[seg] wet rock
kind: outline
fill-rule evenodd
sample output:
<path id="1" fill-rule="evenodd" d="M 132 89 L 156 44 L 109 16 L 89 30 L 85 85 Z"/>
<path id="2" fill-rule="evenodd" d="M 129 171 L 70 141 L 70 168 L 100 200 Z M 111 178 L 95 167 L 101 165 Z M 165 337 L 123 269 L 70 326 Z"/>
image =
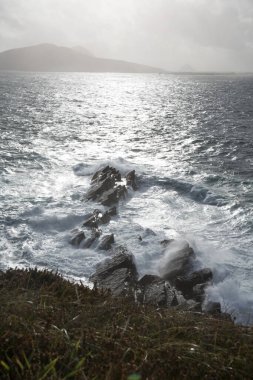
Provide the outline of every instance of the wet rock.
<path id="1" fill-rule="evenodd" d="M 102 234 L 102 230 L 97 228 L 95 228 L 92 230 L 92 234 L 91 237 L 93 237 L 97 238 L 101 236 Z"/>
<path id="2" fill-rule="evenodd" d="M 111 215 L 110 215 L 109 211 L 107 211 L 103 214 L 102 214 L 98 221 L 101 224 L 105 224 L 109 223 L 111 219 Z"/>
<path id="3" fill-rule="evenodd" d="M 88 228 L 97 229 L 100 224 L 106 224 L 110 222 L 111 218 L 111 216 L 116 215 L 116 207 L 112 207 L 112 208 L 103 213 L 99 210 L 94 210 L 92 214 L 88 216 L 88 218 L 84 221 L 82 226 Z"/>
<path id="4" fill-rule="evenodd" d="M 213 276 L 211 269 L 207 268 L 205 268 L 198 271 L 196 271 L 190 274 L 191 275 L 177 277 L 174 282 L 175 287 L 183 293 L 185 297 L 191 298 L 193 295 L 193 287 L 198 284 L 202 284 L 207 282 L 211 280 Z"/>
<path id="5" fill-rule="evenodd" d="M 168 307 L 176 306 L 178 303 L 176 295 L 173 288 L 164 280 L 158 276 L 152 275 L 145 275 L 139 280 L 138 285 L 138 302 L 145 304 L 150 304 L 161 307 Z"/>
<path id="6" fill-rule="evenodd" d="M 110 208 L 107 212 L 110 216 L 114 216 L 117 215 L 117 210 L 116 206 L 114 206 Z"/>
<path id="7" fill-rule="evenodd" d="M 104 174 L 108 173 L 108 172 L 110 168 L 108 164 L 107 166 L 102 169 L 101 169 L 94 173 L 94 174 L 91 180 L 93 182 L 103 175 Z"/>
<path id="8" fill-rule="evenodd" d="M 114 178 L 116 182 L 117 181 L 121 181 L 121 176 L 120 172 L 116 169 L 108 165 L 104 168 L 96 172 L 93 176 L 91 180 L 92 183 L 99 182 L 103 181 L 105 178 Z"/>
<path id="9" fill-rule="evenodd" d="M 102 240 L 98 247 L 98 249 L 103 250 L 107 250 L 111 249 L 112 245 L 114 242 L 114 235 L 112 234 L 108 235 L 105 235 Z"/>
<path id="10" fill-rule="evenodd" d="M 82 226 L 85 227 L 93 228 L 97 228 L 98 226 L 99 215 L 102 214 L 101 211 L 96 209 L 97 210 L 94 210 L 92 214 L 84 221 Z"/>
<path id="11" fill-rule="evenodd" d="M 210 287 L 210 282 L 206 282 L 208 283 L 199 284 L 195 285 L 192 290 L 192 298 L 199 302 L 203 302 L 205 297 L 205 290 L 209 285 Z"/>
<path id="12" fill-rule="evenodd" d="M 120 198 L 124 197 L 127 191 L 125 186 L 119 185 L 117 187 L 109 190 L 103 193 L 103 194 L 99 199 L 100 203 L 106 206 L 110 206 L 118 202 Z"/>
<path id="13" fill-rule="evenodd" d="M 195 257 L 193 249 L 189 245 L 186 241 L 172 241 L 169 245 L 165 252 L 165 256 L 160 265 L 159 270 L 161 277 L 169 281 L 173 284 L 177 276 L 184 275 L 188 272 L 191 266 L 191 260 Z"/>
<path id="14" fill-rule="evenodd" d="M 91 236 L 93 237 L 90 237 L 83 242 L 83 244 L 81 244 L 81 248 L 90 248 L 97 238 L 96 236 Z"/>
<path id="15" fill-rule="evenodd" d="M 163 280 L 158 276 L 150 274 L 147 274 L 145 275 L 138 281 L 138 285 L 143 288 L 144 288 L 155 282 Z"/>
<path id="16" fill-rule="evenodd" d="M 93 184 L 87 194 L 87 199 L 90 200 L 95 200 L 105 192 L 114 187 L 115 183 L 115 178 L 113 177 L 106 177 L 103 181 Z"/>
<path id="17" fill-rule="evenodd" d="M 221 314 L 221 304 L 218 302 L 212 302 L 210 301 L 205 304 L 203 308 L 205 312 L 209 313 L 210 314 Z"/>
<path id="18" fill-rule="evenodd" d="M 135 170 L 133 170 L 128 173 L 127 172 L 126 178 L 126 182 L 127 186 L 131 186 L 134 191 L 138 190 L 137 189 L 136 179 Z"/>
<path id="19" fill-rule="evenodd" d="M 202 306 L 201 302 L 198 302 L 194 300 L 190 299 L 191 300 L 187 300 L 183 306 L 183 309 L 189 311 L 202 312 Z"/>
<path id="20" fill-rule="evenodd" d="M 113 295 L 117 296 L 127 294 L 133 296 L 134 292 L 134 287 L 136 286 L 138 273 L 134 261 L 134 257 L 125 248 L 120 248 L 114 252 L 116 252 L 115 256 L 109 259 L 98 265 L 96 272 L 90 277 L 91 281 L 96 283 L 99 288 L 110 289 Z"/>
<path id="21" fill-rule="evenodd" d="M 71 244 L 75 246 L 79 246 L 85 239 L 85 235 L 83 231 L 77 230 L 72 238 L 71 237 L 70 244 Z"/>
<path id="22" fill-rule="evenodd" d="M 171 243 L 175 240 L 173 239 L 165 239 L 159 243 L 165 248 Z"/>

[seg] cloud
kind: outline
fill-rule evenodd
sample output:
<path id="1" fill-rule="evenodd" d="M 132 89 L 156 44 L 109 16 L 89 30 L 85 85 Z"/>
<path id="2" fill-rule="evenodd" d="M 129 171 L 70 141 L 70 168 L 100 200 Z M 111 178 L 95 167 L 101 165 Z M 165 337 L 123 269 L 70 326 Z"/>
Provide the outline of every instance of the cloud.
<path id="1" fill-rule="evenodd" d="M 49 42 L 69 46 L 77 44 L 84 46 L 98 55 L 136 61 L 163 67 L 169 69 L 178 69 L 185 64 L 189 64 L 199 70 L 239 70 L 253 71 L 253 13 L 252 0 L 153 0 L 55 0 L 0 0 L 0 50 L 44 42 Z"/>

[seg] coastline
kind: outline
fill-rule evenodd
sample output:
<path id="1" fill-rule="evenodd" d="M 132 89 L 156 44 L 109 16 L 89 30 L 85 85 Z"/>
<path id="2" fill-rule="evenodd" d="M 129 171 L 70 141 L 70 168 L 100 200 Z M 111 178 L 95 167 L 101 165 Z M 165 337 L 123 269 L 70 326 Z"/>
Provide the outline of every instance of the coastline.
<path id="1" fill-rule="evenodd" d="M 5 272 L 0 272 L 0 332 L 0 371 L 1 379 L 103 379 L 111 380 L 124 379 L 128 380 L 193 378 L 218 379 L 248 379 L 252 378 L 253 328 L 235 325 L 230 316 L 220 312 L 220 306 L 215 305 L 209 312 L 203 308 L 205 287 L 209 285 L 213 274 L 206 268 L 193 273 L 194 252 L 190 246 L 174 250 L 174 256 L 167 264 L 161 277 L 148 274 L 139 279 L 133 256 L 123 247 L 116 245 L 113 234 L 103 235 L 102 226 L 108 224 L 117 213 L 116 206 L 120 198 L 124 199 L 127 191 L 138 191 L 138 181 L 134 170 L 128 173 L 124 179 L 117 169 L 107 166 L 93 175 L 90 188 L 85 198 L 99 203 L 108 208 L 103 212 L 96 209 L 83 223 L 80 229 L 72 230 L 72 237 L 69 243 L 79 249 L 89 248 L 93 243 L 101 251 L 107 252 L 108 257 L 90 278 L 94 285 L 93 290 L 80 283 L 73 283 L 63 278 L 59 273 L 45 270 L 31 269 L 10 269 Z M 173 245 L 173 241 L 168 240 L 161 242 L 165 249 Z M 198 293 L 193 289 L 198 286 Z"/>
<path id="2" fill-rule="evenodd" d="M 229 319 L 221 315 L 213 315 L 197 312 L 159 308 L 149 305 L 136 304 L 127 297 L 112 297 L 110 291 L 100 290 L 96 288 L 92 290 L 80 284 L 74 284 L 62 278 L 59 274 L 47 271 L 11 269 L 4 273 L 0 273 L 1 334 L 0 339 L 0 369 L 1 379 L 124 379 L 133 380 L 177 378 L 238 379 L 252 379 L 253 329 L 247 327 L 237 326 Z"/>

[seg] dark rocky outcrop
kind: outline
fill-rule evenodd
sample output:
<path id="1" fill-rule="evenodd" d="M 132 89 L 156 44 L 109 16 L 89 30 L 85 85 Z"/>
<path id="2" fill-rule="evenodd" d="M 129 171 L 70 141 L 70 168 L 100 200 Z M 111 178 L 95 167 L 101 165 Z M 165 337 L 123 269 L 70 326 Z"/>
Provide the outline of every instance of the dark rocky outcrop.
<path id="1" fill-rule="evenodd" d="M 92 214 L 84 221 L 82 226 L 85 227 L 93 228 L 97 228 L 98 226 L 99 216 L 101 213 L 101 211 L 96 209 L 97 210 L 94 210 Z"/>
<path id="2" fill-rule="evenodd" d="M 134 191 L 136 191 L 138 187 L 137 186 L 136 179 L 135 170 L 133 170 L 128 173 L 127 172 L 126 178 L 126 182 L 127 186 L 131 186 Z"/>
<path id="3" fill-rule="evenodd" d="M 99 182 L 100 182 L 107 178 L 114 178 L 115 181 L 121 181 L 121 173 L 116 169 L 108 165 L 102 169 L 98 170 L 93 176 L 91 180 L 91 181 L 93 184 Z"/>
<path id="4" fill-rule="evenodd" d="M 96 236 L 92 236 L 90 237 L 84 241 L 83 245 L 82 243 L 82 248 L 90 248 L 97 238 Z"/>
<path id="5" fill-rule="evenodd" d="M 121 173 L 113 167 L 107 166 L 106 167 L 96 172 L 93 176 L 91 182 L 91 187 L 86 196 L 88 200 L 95 200 L 106 206 L 110 206 L 118 202 L 120 198 L 126 194 L 127 190 L 125 186 L 120 184 L 121 180 Z"/>
<path id="6" fill-rule="evenodd" d="M 84 232 L 80 230 L 74 230 L 73 232 L 73 236 L 70 241 L 70 245 L 71 244 L 78 247 L 85 239 L 86 238 Z"/>
<path id="7" fill-rule="evenodd" d="M 134 289 L 136 285 L 138 275 L 133 255 L 123 248 L 119 248 L 115 253 L 115 255 L 111 258 L 98 265 L 98 266 L 95 272 L 90 278 L 91 281 L 95 283 L 98 287 L 106 289 L 110 289 L 113 295 L 117 296 L 125 294 L 132 296 L 134 295 Z"/>
<path id="8" fill-rule="evenodd" d="M 176 277 L 182 275 L 186 274 L 189 270 L 191 266 L 191 260 L 195 257 L 193 249 L 189 245 L 187 241 L 180 242 L 174 241 L 169 244 L 169 249 L 166 256 L 167 260 L 159 269 L 161 277 L 169 281 L 173 284 Z"/>
<path id="9" fill-rule="evenodd" d="M 174 239 L 165 239 L 159 243 L 163 246 L 162 247 L 166 248 L 168 245 L 174 241 Z"/>
<path id="10" fill-rule="evenodd" d="M 107 206 L 111 206 L 119 201 L 120 198 L 124 197 L 127 191 L 126 187 L 123 185 L 119 185 L 105 192 L 101 195 L 98 200 L 102 205 Z"/>
<path id="11" fill-rule="evenodd" d="M 195 285 L 192 289 L 192 296 L 195 300 L 199 302 L 203 302 L 205 298 L 205 289 L 212 284 L 209 282 L 204 283 Z"/>
<path id="12" fill-rule="evenodd" d="M 113 188 L 115 185 L 115 178 L 110 176 L 101 181 L 100 182 L 99 177 L 96 181 L 91 187 L 91 188 L 87 194 L 87 199 L 90 200 L 95 200 L 97 199 L 106 191 Z"/>
<path id="13" fill-rule="evenodd" d="M 85 221 L 84 221 L 82 226 L 85 227 L 94 229 L 98 228 L 98 226 L 102 224 L 106 224 L 110 222 L 112 216 L 114 216 L 117 214 L 117 210 L 116 207 L 113 207 L 108 210 L 104 212 L 104 213 L 100 210 L 95 209 L 92 214 L 89 215 Z"/>
<path id="14" fill-rule="evenodd" d="M 175 290 L 164 280 L 158 276 L 152 275 L 144 275 L 139 281 L 137 287 L 137 291 L 138 301 L 144 304 L 152 304 L 161 307 L 170 307 L 178 305 L 178 301 L 177 299 Z"/>
<path id="15" fill-rule="evenodd" d="M 105 235 L 102 239 L 101 243 L 99 244 L 98 249 L 103 250 L 107 250 L 111 249 L 112 245 L 114 242 L 114 235 L 112 234 L 108 235 Z"/>
<path id="16" fill-rule="evenodd" d="M 123 247 L 115 248 L 115 238 L 113 234 L 102 235 L 102 231 L 99 227 L 110 222 L 111 218 L 117 214 L 116 203 L 127 194 L 127 187 L 137 190 L 135 169 L 126 174 L 126 186 L 121 183 L 122 176 L 118 170 L 108 165 L 95 173 L 91 180 L 91 187 L 87 194 L 87 199 L 96 201 L 107 207 L 111 207 L 104 211 L 97 209 L 87 216 L 82 226 L 85 230 L 85 233 L 77 229 L 70 243 L 81 248 L 89 248 L 93 245 L 99 250 L 110 251 L 110 258 L 99 264 L 95 272 L 89 279 L 98 287 L 110 290 L 114 296 L 125 295 L 130 296 L 141 304 L 151 304 L 157 307 L 176 307 L 183 310 L 202 311 L 202 307 L 205 297 L 205 289 L 212 278 L 212 271 L 207 268 L 193 272 L 195 254 L 188 242 L 183 240 L 167 239 L 161 241 L 161 252 L 164 256 L 159 269 L 159 276 L 148 274 L 144 275 L 139 281 L 133 255 Z M 148 228 L 138 237 L 140 244 L 145 245 L 156 236 L 155 232 Z M 211 313 L 216 313 L 221 308 L 217 303 L 205 305 L 205 310 Z M 89 237 L 85 237 L 86 229 Z"/>
<path id="17" fill-rule="evenodd" d="M 199 270 L 192 273 L 186 276 L 180 276 L 175 278 L 174 284 L 177 289 L 181 291 L 186 298 L 191 298 L 194 296 L 193 287 L 199 284 L 204 284 L 212 279 L 213 274 L 212 273 L 211 269 L 207 268 L 206 268 Z M 197 290 L 196 288 L 195 291 Z"/>
<path id="18" fill-rule="evenodd" d="M 220 314 L 221 312 L 221 304 L 218 302 L 210 302 L 212 301 L 208 302 L 204 305 L 204 309 L 207 313 L 212 314 Z"/>

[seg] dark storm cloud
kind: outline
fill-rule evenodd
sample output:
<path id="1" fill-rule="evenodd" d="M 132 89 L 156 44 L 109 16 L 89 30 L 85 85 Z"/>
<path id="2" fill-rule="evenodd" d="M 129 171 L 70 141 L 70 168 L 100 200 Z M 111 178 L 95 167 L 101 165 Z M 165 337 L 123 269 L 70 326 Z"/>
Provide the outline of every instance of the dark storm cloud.
<path id="1" fill-rule="evenodd" d="M 24 0 L 0 0 L 0 50 L 15 47 L 44 42 L 49 42 L 69 46 L 78 44 L 86 47 L 98 55 L 135 61 L 154 65 L 176 70 L 188 63 L 197 70 L 253 71 L 253 5 L 252 0 L 160 0 L 153 1 L 147 0 Z"/>

